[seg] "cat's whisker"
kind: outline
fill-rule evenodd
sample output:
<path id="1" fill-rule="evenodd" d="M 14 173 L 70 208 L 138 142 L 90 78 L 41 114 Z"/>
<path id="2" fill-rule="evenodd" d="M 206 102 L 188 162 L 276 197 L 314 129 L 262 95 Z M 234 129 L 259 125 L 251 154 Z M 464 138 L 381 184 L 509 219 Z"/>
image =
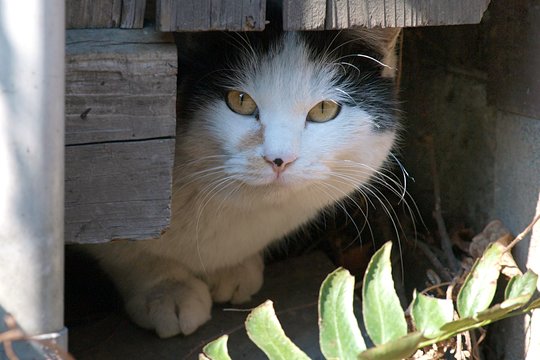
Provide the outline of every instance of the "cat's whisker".
<path id="1" fill-rule="evenodd" d="M 327 46 L 326 47 L 322 56 L 322 59 L 326 61 L 333 52 L 338 49 L 344 45 L 341 45 L 336 48 L 335 49 L 330 51 L 335 41 L 337 40 L 342 33 L 343 30 L 341 28 L 334 36 Z"/>
<path id="2" fill-rule="evenodd" d="M 201 157 L 188 161 L 175 163 L 174 167 L 181 168 L 192 165 L 197 164 L 205 164 L 210 161 L 215 161 L 226 160 L 231 157 L 225 155 L 210 155 L 202 157 Z"/>
<path id="3" fill-rule="evenodd" d="M 200 246 L 200 223 L 203 213 L 207 206 L 211 201 L 219 192 L 224 190 L 230 185 L 234 183 L 234 179 L 231 175 L 230 177 L 223 178 L 209 185 L 214 185 L 211 190 L 206 190 L 207 186 L 203 191 L 202 189 L 200 194 L 205 194 L 204 198 L 196 200 L 198 210 L 196 219 L 195 232 L 196 240 L 195 238 L 197 252 L 201 266 L 205 275 L 208 276 L 208 273 L 201 253 Z"/>
<path id="4" fill-rule="evenodd" d="M 362 177 L 366 178 L 371 176 L 370 181 L 374 183 L 378 184 L 386 188 L 394 194 L 400 198 L 400 202 L 404 201 L 404 189 L 402 185 L 396 182 L 392 178 L 386 179 L 384 178 L 385 174 L 378 172 L 374 174 L 370 171 L 366 171 L 362 169 L 358 169 L 354 167 L 343 167 L 338 165 L 334 167 L 334 170 L 340 170 L 346 172 L 350 174 L 363 175 Z M 388 183 L 386 180 L 391 181 Z M 393 187 L 395 185 L 397 189 Z"/>
<path id="5" fill-rule="evenodd" d="M 378 170 L 366 164 L 362 163 L 358 163 L 351 160 L 337 160 L 330 163 L 337 164 L 340 166 L 346 166 L 342 164 L 347 164 L 351 167 L 365 168 L 369 170 L 373 173 L 377 175 L 381 176 L 395 185 L 398 189 L 402 191 L 400 195 L 401 200 L 404 200 L 405 194 L 407 193 L 406 186 L 408 184 L 403 185 L 388 175 L 382 172 L 384 170 Z M 389 173 L 393 176 L 396 176 L 392 173 Z"/>
<path id="6" fill-rule="evenodd" d="M 217 216 L 219 216 L 221 212 L 222 210 L 223 212 L 225 202 L 229 200 L 235 193 L 239 192 L 239 190 L 245 186 L 245 184 L 241 182 L 238 182 L 236 187 L 233 188 L 229 193 L 225 195 L 220 203 L 217 208 L 216 212 Z"/>
<path id="7" fill-rule="evenodd" d="M 378 199 L 384 210 L 390 219 L 394 228 L 400 256 L 400 259 L 403 259 L 403 254 L 402 247 L 401 238 L 399 234 L 399 230 L 406 237 L 406 233 L 402 226 L 401 222 L 394 209 L 386 197 L 376 187 L 370 186 L 366 183 L 365 189 Z M 401 272 L 403 275 L 403 260 L 401 260 Z M 386 201 L 388 205 L 387 207 L 381 198 L 381 197 Z M 380 198 L 377 193 L 381 195 Z"/>
<path id="8" fill-rule="evenodd" d="M 179 179 L 176 179 L 174 183 L 175 191 L 179 191 L 192 184 L 196 182 L 204 183 L 209 181 L 207 180 L 213 181 L 217 177 L 221 177 L 226 174 L 223 170 L 227 169 L 227 166 L 222 169 L 211 169 L 214 171 L 210 171 L 196 175 L 192 174 Z"/>
<path id="9" fill-rule="evenodd" d="M 365 227 L 367 225 L 371 234 L 373 235 L 370 225 L 365 214 L 361 208 L 351 196 L 340 189 L 339 188 L 327 183 L 328 182 L 324 182 L 320 184 L 323 185 L 327 188 L 333 189 L 334 191 L 338 191 L 342 196 L 344 194 L 343 199 L 347 198 L 357 205 L 358 209 L 364 214 L 365 218 L 364 226 L 360 230 L 358 227 L 354 219 L 347 210 L 345 206 L 343 205 L 342 200 L 334 200 L 335 204 L 341 208 L 346 216 L 352 223 L 357 233 L 357 235 L 346 248 L 353 244 L 357 238 L 361 241 L 361 232 Z M 326 192 L 325 193 L 333 199 L 336 199 L 336 197 Z"/>
<path id="10" fill-rule="evenodd" d="M 364 54 L 348 54 L 350 55 L 345 55 L 337 59 L 336 60 L 336 61 L 340 61 L 346 58 L 351 57 L 359 57 L 368 59 L 386 68 L 393 70 L 395 70 L 394 68 L 384 63 L 383 62 L 372 57 Z"/>
<path id="11" fill-rule="evenodd" d="M 346 62 L 337 62 L 334 64 L 342 66 L 345 65 L 349 66 L 355 69 L 358 73 L 358 74 L 362 74 L 361 73 L 360 69 L 356 66 L 350 63 Z"/>
<path id="12" fill-rule="evenodd" d="M 384 211 L 390 219 L 396 235 L 400 254 L 402 257 L 401 241 L 400 236 L 400 232 L 406 236 L 406 234 L 403 228 L 398 216 L 390 202 L 386 197 L 380 190 L 373 186 L 368 183 L 363 186 L 362 189 L 370 193 L 374 198 L 378 200 L 382 207 Z M 354 183 L 356 179 L 343 174 L 342 173 L 338 174 L 332 173 L 332 175 L 349 181 L 352 183 Z M 414 219 L 411 208 L 409 206 L 406 201 L 404 202 L 408 209 L 412 219 Z M 403 267 L 403 264 L 400 265 Z"/>
<path id="13" fill-rule="evenodd" d="M 232 42 L 228 43 L 241 52 L 245 58 L 256 58 L 256 54 L 252 46 L 244 39 L 240 33 L 236 32 L 232 33 L 226 32 L 224 34 L 229 37 L 231 41 Z"/>
<path id="14" fill-rule="evenodd" d="M 416 223 L 417 215 L 423 225 L 424 223 L 417 205 L 413 198 L 407 190 L 399 181 L 384 173 L 384 170 L 376 170 L 366 165 L 347 160 L 348 164 L 346 168 L 347 171 L 359 171 L 364 175 L 364 171 L 361 169 L 356 170 L 355 168 L 366 168 L 376 173 L 371 177 L 371 182 L 378 184 L 386 188 L 400 198 L 398 203 L 403 203 L 412 221 L 413 229 L 414 233 L 416 233 Z M 335 169 L 343 168 L 343 165 L 334 165 Z M 389 175 L 395 176 L 391 171 Z"/>
<path id="15" fill-rule="evenodd" d="M 325 60 L 329 60 L 332 56 L 332 55 L 340 49 L 349 44 L 353 43 L 357 41 L 357 39 L 353 38 L 352 39 L 345 41 L 338 46 L 337 46 L 331 51 L 329 53 L 325 52 L 325 56 L 324 58 Z M 331 61 L 327 61 L 329 62 Z"/>

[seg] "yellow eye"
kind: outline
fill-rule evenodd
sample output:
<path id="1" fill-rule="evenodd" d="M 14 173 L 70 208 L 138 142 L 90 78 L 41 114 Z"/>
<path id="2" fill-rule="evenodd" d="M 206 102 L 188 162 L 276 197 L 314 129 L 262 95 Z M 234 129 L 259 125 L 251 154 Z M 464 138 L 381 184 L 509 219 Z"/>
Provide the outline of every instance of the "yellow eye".
<path id="1" fill-rule="evenodd" d="M 231 90 L 226 93 L 226 102 L 229 108 L 234 112 L 243 115 L 252 115 L 257 111 L 257 106 L 255 102 L 249 94 L 235 90 Z"/>
<path id="2" fill-rule="evenodd" d="M 308 113 L 307 118 L 308 121 L 322 123 L 334 119 L 340 113 L 341 107 L 337 102 L 330 100 L 326 100 L 320 102 L 313 107 Z"/>

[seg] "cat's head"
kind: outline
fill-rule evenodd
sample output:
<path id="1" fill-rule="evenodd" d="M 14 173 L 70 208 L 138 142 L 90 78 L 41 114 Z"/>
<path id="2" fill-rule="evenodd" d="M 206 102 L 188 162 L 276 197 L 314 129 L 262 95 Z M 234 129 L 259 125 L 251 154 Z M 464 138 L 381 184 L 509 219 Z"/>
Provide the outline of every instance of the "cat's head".
<path id="1" fill-rule="evenodd" d="M 197 62 L 179 62 L 185 66 L 186 76 L 180 83 L 181 111 L 179 139 L 184 145 L 180 156 L 198 165 L 201 184 L 227 189 L 227 193 L 239 192 L 260 193 L 262 198 L 271 201 L 281 201 L 296 192 L 312 188 L 334 199 L 342 196 L 368 181 L 369 177 L 381 167 L 393 146 L 397 127 L 397 102 L 393 79 L 394 67 L 393 42 L 396 36 L 396 30 L 363 30 L 350 32 L 334 32 L 239 34 L 203 34 L 194 40 L 206 49 L 201 52 L 190 50 L 198 58 Z"/>

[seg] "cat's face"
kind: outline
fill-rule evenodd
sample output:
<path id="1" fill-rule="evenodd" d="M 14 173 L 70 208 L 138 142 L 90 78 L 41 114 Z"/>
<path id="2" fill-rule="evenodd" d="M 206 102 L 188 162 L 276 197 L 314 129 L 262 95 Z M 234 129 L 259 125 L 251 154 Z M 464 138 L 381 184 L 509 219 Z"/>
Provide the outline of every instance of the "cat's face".
<path id="1" fill-rule="evenodd" d="M 191 122 L 184 135 L 194 157 L 200 159 L 200 164 L 215 176 L 201 176 L 201 182 L 229 188 L 228 194 L 244 191 L 259 192 L 262 200 L 281 201 L 292 193 L 312 188 L 319 193 L 327 193 L 333 198 L 342 196 L 364 183 L 385 162 L 394 141 L 396 126 L 394 117 L 396 109 L 392 81 L 381 77 L 381 66 L 375 56 L 346 52 L 351 46 L 340 46 L 336 35 L 325 43 L 314 42 L 313 35 L 303 36 L 297 33 L 289 33 L 274 40 L 268 50 L 262 51 L 249 42 L 239 43 L 241 56 L 228 63 L 226 59 L 216 70 L 212 88 L 206 92 L 195 92 L 194 99 L 201 104 L 190 109 Z M 239 36 L 236 41 L 245 41 Z"/>

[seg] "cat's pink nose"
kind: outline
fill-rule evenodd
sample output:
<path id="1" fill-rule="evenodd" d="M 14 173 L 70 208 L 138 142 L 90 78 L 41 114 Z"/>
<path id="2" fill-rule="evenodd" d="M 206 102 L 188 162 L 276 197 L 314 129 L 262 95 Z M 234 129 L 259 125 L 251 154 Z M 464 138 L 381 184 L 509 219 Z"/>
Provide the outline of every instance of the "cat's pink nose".
<path id="1" fill-rule="evenodd" d="M 270 158 L 266 156 L 264 156 L 265 161 L 270 164 L 275 172 L 280 173 L 284 171 L 286 167 L 296 160 L 295 156 L 282 157 Z"/>

